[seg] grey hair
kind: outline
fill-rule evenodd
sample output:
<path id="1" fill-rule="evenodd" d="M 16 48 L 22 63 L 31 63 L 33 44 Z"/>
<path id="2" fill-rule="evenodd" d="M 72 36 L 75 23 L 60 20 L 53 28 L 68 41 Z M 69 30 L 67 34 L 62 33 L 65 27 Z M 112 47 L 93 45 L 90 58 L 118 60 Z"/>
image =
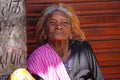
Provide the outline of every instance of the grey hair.
<path id="1" fill-rule="evenodd" d="M 79 39 L 75 37 L 77 36 L 76 35 L 80 37 L 79 40 L 83 40 L 81 41 L 85 40 L 85 36 L 83 31 L 82 31 L 80 27 L 80 23 L 78 18 L 76 14 L 77 13 L 75 9 L 68 5 L 63 3 L 59 3 L 57 4 L 53 4 L 44 9 L 41 13 L 41 17 L 38 22 L 36 26 L 36 30 L 37 28 L 36 32 L 36 36 L 40 43 L 43 44 L 47 42 L 47 37 L 46 30 L 47 24 L 46 25 L 47 21 L 47 20 L 49 16 L 49 15 L 56 11 L 61 11 L 65 13 L 68 17 L 70 22 L 71 28 L 72 33 L 71 31 L 72 40 L 73 39 Z"/>
<path id="2" fill-rule="evenodd" d="M 53 12 L 58 10 L 63 12 L 69 16 L 70 17 L 72 17 L 72 13 L 62 6 L 60 5 L 62 4 L 57 5 L 56 4 L 52 5 L 52 6 L 47 8 L 45 11 L 44 16 L 47 16 Z"/>

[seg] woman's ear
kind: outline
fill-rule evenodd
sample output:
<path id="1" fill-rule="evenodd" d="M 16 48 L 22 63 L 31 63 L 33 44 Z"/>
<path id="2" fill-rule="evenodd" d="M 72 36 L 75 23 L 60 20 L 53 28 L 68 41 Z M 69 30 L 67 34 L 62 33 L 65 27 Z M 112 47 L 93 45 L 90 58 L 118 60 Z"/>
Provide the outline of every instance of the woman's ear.
<path id="1" fill-rule="evenodd" d="M 71 27 L 70 31 L 71 29 L 70 35 L 70 39 L 73 39 L 73 34 L 72 25 Z"/>
<path id="2" fill-rule="evenodd" d="M 70 35 L 69 39 L 73 39 L 73 35 L 72 28 L 71 29 Z"/>

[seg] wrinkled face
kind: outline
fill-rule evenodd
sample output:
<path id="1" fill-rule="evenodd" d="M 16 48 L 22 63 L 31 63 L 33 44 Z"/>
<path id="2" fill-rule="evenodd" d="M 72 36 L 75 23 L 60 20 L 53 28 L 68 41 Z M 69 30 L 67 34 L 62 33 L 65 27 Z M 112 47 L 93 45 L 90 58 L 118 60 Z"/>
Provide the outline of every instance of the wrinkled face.
<path id="1" fill-rule="evenodd" d="M 71 28 L 70 21 L 68 17 L 64 12 L 60 11 L 55 11 L 48 16 L 48 17 L 46 29 L 47 33 L 48 40 L 68 40 L 70 38 L 71 32 Z"/>

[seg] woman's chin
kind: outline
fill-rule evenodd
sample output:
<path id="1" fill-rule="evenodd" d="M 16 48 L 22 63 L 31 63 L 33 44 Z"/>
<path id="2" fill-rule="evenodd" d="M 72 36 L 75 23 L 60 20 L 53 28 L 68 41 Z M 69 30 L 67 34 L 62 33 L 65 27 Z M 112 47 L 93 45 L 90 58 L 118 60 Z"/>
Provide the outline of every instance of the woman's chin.
<path id="1" fill-rule="evenodd" d="M 67 38 L 59 37 L 55 37 L 54 40 L 56 41 L 60 41 L 69 40 Z"/>

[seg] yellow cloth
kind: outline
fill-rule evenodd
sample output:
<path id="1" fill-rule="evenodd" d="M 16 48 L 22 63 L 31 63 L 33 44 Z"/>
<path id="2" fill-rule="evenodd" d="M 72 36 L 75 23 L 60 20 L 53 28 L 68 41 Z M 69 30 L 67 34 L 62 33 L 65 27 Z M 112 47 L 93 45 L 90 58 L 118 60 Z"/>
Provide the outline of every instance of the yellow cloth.
<path id="1" fill-rule="evenodd" d="M 20 68 L 16 70 L 11 74 L 10 79 L 11 80 L 35 80 L 27 70 L 23 68 Z"/>

